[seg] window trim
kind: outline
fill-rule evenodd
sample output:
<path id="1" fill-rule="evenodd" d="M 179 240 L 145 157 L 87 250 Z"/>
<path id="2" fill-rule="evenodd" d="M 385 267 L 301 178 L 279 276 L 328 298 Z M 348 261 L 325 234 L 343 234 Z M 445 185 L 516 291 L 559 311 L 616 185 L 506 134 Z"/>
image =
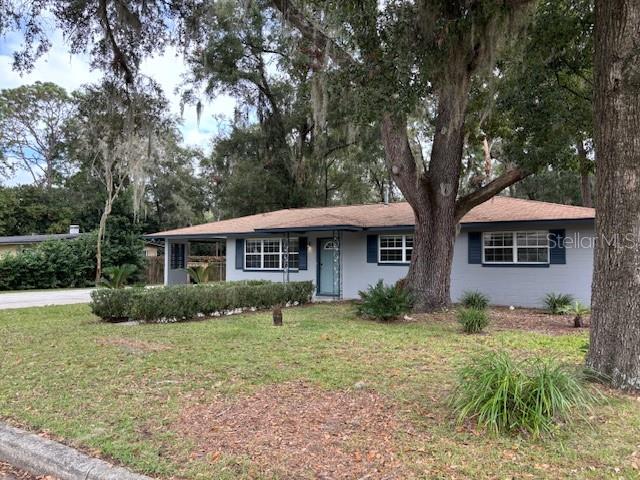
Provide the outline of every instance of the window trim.
<path id="1" fill-rule="evenodd" d="M 378 264 L 410 264 L 410 260 L 407 260 L 407 251 L 408 249 L 406 243 L 407 237 L 414 237 L 414 234 L 390 234 L 386 235 L 378 235 Z M 388 238 L 391 237 L 402 237 L 402 247 L 384 247 L 385 250 L 400 250 L 402 253 L 402 260 L 382 260 L 382 251 L 383 247 L 381 245 L 383 238 Z M 413 255 L 413 246 L 410 248 Z"/>
<path id="2" fill-rule="evenodd" d="M 517 231 L 490 231 L 482 232 L 481 244 L 482 248 L 482 264 L 489 265 L 550 265 L 550 260 L 551 248 L 549 243 L 549 232 L 545 230 L 519 230 Z M 512 243 L 511 247 L 513 261 L 487 261 L 485 253 L 487 248 L 492 249 L 507 249 L 509 246 L 503 247 L 495 246 L 497 247 L 486 246 L 485 239 L 488 235 L 497 233 L 506 234 L 512 234 Z M 546 248 L 547 252 L 547 260 L 542 262 L 522 261 L 518 261 L 518 248 Z M 517 235 L 525 233 L 543 233 L 547 240 L 546 246 L 519 246 L 517 243 Z"/>
<path id="3" fill-rule="evenodd" d="M 290 242 L 294 240 L 298 240 L 298 251 L 290 254 L 298 256 L 298 263 L 300 253 L 299 248 L 300 242 L 299 237 L 291 237 L 287 239 L 286 237 L 263 237 L 259 238 L 246 238 L 244 242 L 243 261 L 243 270 L 248 271 L 284 271 L 283 264 L 284 251 L 283 248 L 283 243 L 288 240 Z M 265 254 L 264 249 L 264 241 L 279 241 L 279 252 L 267 252 L 266 255 L 278 255 L 279 259 L 279 265 L 277 268 L 271 267 L 264 267 L 264 258 Z M 259 241 L 261 245 L 260 253 L 247 253 L 248 243 L 253 241 Z M 260 263 L 261 267 L 247 267 L 247 256 L 260 257 Z M 289 267 L 289 271 L 299 271 L 299 266 L 297 267 Z"/>

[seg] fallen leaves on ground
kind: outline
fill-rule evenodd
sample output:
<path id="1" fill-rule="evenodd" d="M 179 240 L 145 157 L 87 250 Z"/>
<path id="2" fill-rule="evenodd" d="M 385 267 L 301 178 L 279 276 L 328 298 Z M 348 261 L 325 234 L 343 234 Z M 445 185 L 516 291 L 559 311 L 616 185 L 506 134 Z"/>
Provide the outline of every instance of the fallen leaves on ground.
<path id="1" fill-rule="evenodd" d="M 395 406 L 376 393 L 364 390 L 352 391 L 327 391 L 303 382 L 292 382 L 264 387 L 249 396 L 186 406 L 175 429 L 196 441 L 199 449 L 191 454 L 191 459 L 201 458 L 214 463 L 224 455 L 244 456 L 260 467 L 263 473 L 277 474 L 281 478 L 308 478 L 333 479 L 372 478 L 399 479 L 407 476 L 397 456 L 396 444 L 398 432 L 408 427 L 397 418 Z"/>

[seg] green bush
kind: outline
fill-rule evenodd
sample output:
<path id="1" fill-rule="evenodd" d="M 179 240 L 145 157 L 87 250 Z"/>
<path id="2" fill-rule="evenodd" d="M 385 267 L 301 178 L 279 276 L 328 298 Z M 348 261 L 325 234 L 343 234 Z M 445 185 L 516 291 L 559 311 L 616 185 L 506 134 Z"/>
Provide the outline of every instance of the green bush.
<path id="1" fill-rule="evenodd" d="M 464 332 L 472 334 L 481 332 L 489 323 L 489 317 L 486 311 L 484 310 L 473 308 L 461 308 L 457 310 L 456 315 L 458 321 L 462 326 Z"/>
<path id="2" fill-rule="evenodd" d="M 575 415 L 588 410 L 595 397 L 585 385 L 583 376 L 562 366 L 550 359 L 537 358 L 519 361 L 513 360 L 508 354 L 491 352 L 475 359 L 460 370 L 458 384 L 450 400 L 452 406 L 459 423 L 469 420 L 475 420 L 479 428 L 495 433 L 520 432 L 527 432 L 535 436 L 551 432 L 556 421 L 571 422 Z"/>
<path id="3" fill-rule="evenodd" d="M 549 313 L 556 315 L 560 315 L 565 307 L 569 306 L 573 303 L 574 299 L 573 295 L 567 294 L 563 294 L 547 293 L 544 298 L 544 303 Z"/>
<path id="4" fill-rule="evenodd" d="M 116 322 L 127 321 L 130 317 L 132 305 L 135 303 L 134 299 L 143 294 L 144 290 L 141 288 L 125 288 L 119 289 L 101 288 L 91 292 L 92 301 L 90 305 L 92 311 L 95 315 L 108 322 Z"/>
<path id="5" fill-rule="evenodd" d="M 268 308 L 278 305 L 293 305 L 307 303 L 311 300 L 313 289 L 312 282 L 273 283 L 264 281 L 241 282 L 221 282 L 199 285 L 185 285 L 140 289 L 136 289 L 136 293 L 128 293 L 135 289 L 111 290 L 105 295 L 103 288 L 92 293 L 92 308 L 95 314 L 103 319 L 118 318 L 124 313 L 128 319 L 149 322 L 166 322 L 191 320 L 196 318 L 230 313 L 239 309 L 257 309 Z M 122 291 L 122 298 L 117 297 Z"/>
<path id="6" fill-rule="evenodd" d="M 393 286 L 385 286 L 380 279 L 375 286 L 369 286 L 368 290 L 359 292 L 361 301 L 356 308 L 359 315 L 379 320 L 386 321 L 395 319 L 408 312 L 411 307 L 410 297 L 404 289 Z"/>
<path id="7" fill-rule="evenodd" d="M 473 309 L 482 310 L 487 308 L 490 302 L 489 297 L 479 291 L 468 291 L 464 292 L 460 300 L 460 302 L 464 307 Z"/>
<path id="8" fill-rule="evenodd" d="M 52 240 L 35 245 L 16 254 L 11 254 L 0 257 L 0 290 L 46 289 L 53 288 L 83 287 L 94 285 L 95 281 L 96 261 L 96 235 L 88 232 L 73 240 Z M 138 243 L 132 242 L 124 245 L 105 242 L 103 261 L 105 269 L 115 265 L 121 265 L 120 260 L 125 259 L 137 266 L 139 270 L 144 260 L 142 245 L 138 238 Z"/>

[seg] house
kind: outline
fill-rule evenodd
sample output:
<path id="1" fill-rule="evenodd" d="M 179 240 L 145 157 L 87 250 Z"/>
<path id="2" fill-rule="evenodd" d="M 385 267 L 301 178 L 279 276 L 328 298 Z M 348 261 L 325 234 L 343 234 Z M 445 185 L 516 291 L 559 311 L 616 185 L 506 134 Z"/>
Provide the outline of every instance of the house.
<path id="1" fill-rule="evenodd" d="M 16 253 L 40 243 L 52 240 L 69 240 L 74 239 L 80 236 L 79 225 L 70 225 L 68 234 L 37 234 L 18 236 L 6 236 L 0 237 L 0 257 L 4 255 Z"/>
<path id="2" fill-rule="evenodd" d="M 188 283 L 188 277 L 184 270 L 190 242 L 217 239 L 226 239 L 226 280 L 264 279 L 278 281 L 310 280 L 315 283 L 317 297 L 353 299 L 358 297 L 358 291 L 381 279 L 390 285 L 407 274 L 413 246 L 414 214 L 408 203 L 393 203 L 281 210 L 156 233 L 148 237 L 165 240 L 165 285 Z M 498 196 L 472 209 L 463 217 L 455 242 L 450 294 L 455 302 L 465 290 L 478 290 L 488 295 L 494 304 L 530 307 L 540 306 L 545 293 L 567 293 L 586 304 L 590 304 L 595 209 Z"/>

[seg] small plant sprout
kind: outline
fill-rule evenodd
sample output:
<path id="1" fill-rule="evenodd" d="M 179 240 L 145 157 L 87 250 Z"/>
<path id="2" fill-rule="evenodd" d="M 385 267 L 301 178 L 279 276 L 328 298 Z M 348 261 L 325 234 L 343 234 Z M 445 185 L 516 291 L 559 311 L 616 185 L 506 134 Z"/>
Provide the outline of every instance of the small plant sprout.
<path id="1" fill-rule="evenodd" d="M 561 313 L 574 316 L 574 328 L 580 328 L 584 327 L 583 318 L 586 315 L 590 314 L 590 309 L 586 306 L 582 304 L 578 300 L 575 303 L 565 306 L 561 309 Z"/>

